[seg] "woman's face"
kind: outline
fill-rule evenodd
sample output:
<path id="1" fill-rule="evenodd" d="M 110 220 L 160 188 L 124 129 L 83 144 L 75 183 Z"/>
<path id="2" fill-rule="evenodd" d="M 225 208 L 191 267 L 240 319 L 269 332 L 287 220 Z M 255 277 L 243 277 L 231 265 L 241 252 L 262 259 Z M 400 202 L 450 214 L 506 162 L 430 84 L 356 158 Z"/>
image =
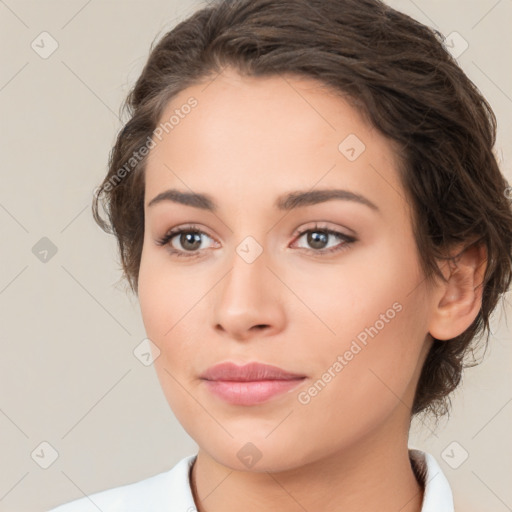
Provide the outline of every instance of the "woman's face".
<path id="1" fill-rule="evenodd" d="M 242 78 L 229 70 L 207 84 L 189 87 L 171 101 L 161 119 L 167 129 L 159 128 L 148 157 L 145 180 L 145 232 L 138 286 L 141 311 L 147 335 L 161 352 L 154 363 L 166 399 L 183 427 L 204 451 L 220 463 L 237 470 L 249 467 L 242 454 L 261 457 L 254 470 L 277 470 L 295 467 L 398 432 L 406 436 L 416 381 L 429 344 L 429 320 L 433 301 L 426 291 L 411 228 L 411 212 L 398 178 L 396 160 L 389 142 L 369 125 L 343 100 L 320 89 L 315 81 L 288 77 Z M 242 365 L 251 361 L 269 364 L 303 376 L 267 399 L 244 393 L 244 385 L 226 384 L 236 397 L 228 401 L 212 391 L 215 386 L 199 377 L 209 367 L 227 361 Z M 167 199 L 148 204 L 152 199 L 171 188 L 185 194 L 206 194 L 216 208 L 198 199 L 193 205 Z M 192 226 L 203 233 L 176 235 L 163 246 L 156 243 L 172 229 L 190 230 Z M 359 201 L 347 193 L 332 197 L 319 191 L 344 190 L 365 198 Z M 293 201 L 297 194 L 315 194 L 309 199 Z"/>

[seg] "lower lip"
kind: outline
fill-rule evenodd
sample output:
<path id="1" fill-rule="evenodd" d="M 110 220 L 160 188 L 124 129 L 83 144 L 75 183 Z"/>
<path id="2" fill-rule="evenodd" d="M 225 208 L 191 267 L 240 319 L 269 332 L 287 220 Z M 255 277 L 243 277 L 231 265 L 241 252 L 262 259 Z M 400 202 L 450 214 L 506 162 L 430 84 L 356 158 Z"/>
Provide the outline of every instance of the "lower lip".
<path id="1" fill-rule="evenodd" d="M 265 402 L 275 396 L 284 393 L 293 389 L 303 382 L 305 378 L 285 380 L 280 380 L 240 381 L 214 381 L 204 380 L 208 388 L 211 392 L 227 402 L 236 405 L 254 405 Z"/>

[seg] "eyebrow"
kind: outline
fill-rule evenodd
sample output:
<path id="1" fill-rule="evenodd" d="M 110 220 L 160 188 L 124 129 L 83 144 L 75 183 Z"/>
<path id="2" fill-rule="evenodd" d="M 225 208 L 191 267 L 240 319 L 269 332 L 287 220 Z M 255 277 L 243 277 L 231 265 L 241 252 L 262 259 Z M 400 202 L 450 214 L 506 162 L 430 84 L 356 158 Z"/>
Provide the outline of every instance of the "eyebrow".
<path id="1" fill-rule="evenodd" d="M 354 202 L 367 206 L 378 213 L 380 210 L 377 205 L 362 195 L 347 190 L 339 189 L 321 189 L 323 190 L 301 191 L 295 191 L 279 196 L 273 206 L 279 210 L 287 211 L 321 203 L 334 199 L 343 200 Z M 149 207 L 165 201 L 169 201 L 180 204 L 213 212 L 218 212 L 218 205 L 209 194 L 183 192 L 176 189 L 170 189 L 160 193 L 151 200 L 146 206 Z"/>

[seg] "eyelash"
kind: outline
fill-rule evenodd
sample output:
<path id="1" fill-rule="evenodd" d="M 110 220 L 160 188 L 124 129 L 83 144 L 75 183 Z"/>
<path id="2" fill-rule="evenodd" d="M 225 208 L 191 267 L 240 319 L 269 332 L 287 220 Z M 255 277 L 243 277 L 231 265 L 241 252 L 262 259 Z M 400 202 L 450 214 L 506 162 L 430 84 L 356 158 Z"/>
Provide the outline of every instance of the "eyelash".
<path id="1" fill-rule="evenodd" d="M 316 255 L 323 256 L 329 254 L 341 252 L 348 249 L 357 239 L 334 230 L 316 224 L 313 228 L 309 228 L 296 233 L 296 239 L 300 239 L 304 234 L 311 232 L 320 232 L 335 236 L 345 243 L 328 249 L 319 250 L 311 249 L 302 249 L 308 252 L 312 252 Z M 159 246 L 167 246 L 166 248 L 173 256 L 189 258 L 194 258 L 200 256 L 200 251 L 186 251 L 175 250 L 169 243 L 174 237 L 183 233 L 192 233 L 209 236 L 209 235 L 194 225 L 172 229 L 155 242 Z"/>

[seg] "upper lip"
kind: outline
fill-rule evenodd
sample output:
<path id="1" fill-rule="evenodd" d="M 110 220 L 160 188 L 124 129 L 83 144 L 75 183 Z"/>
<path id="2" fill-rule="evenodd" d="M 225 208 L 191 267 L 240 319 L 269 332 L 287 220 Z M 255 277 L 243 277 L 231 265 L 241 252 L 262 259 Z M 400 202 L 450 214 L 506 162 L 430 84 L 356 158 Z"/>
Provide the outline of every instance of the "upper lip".
<path id="1" fill-rule="evenodd" d="M 289 380 L 306 377 L 303 375 L 289 372 L 276 366 L 255 362 L 251 362 L 242 366 L 237 365 L 231 362 L 223 362 L 209 368 L 199 376 L 206 380 L 243 381 L 276 380 Z"/>

